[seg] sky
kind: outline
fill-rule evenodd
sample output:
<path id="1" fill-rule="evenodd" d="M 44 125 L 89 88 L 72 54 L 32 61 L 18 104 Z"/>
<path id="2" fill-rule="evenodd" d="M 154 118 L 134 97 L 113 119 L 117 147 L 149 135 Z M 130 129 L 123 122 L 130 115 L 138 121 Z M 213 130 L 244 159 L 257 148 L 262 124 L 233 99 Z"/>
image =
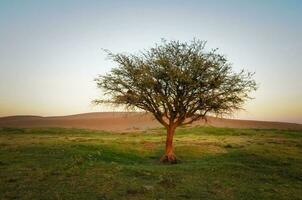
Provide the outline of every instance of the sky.
<path id="1" fill-rule="evenodd" d="M 94 106 L 90 101 L 102 95 L 96 86 L 94 79 L 97 75 L 107 73 L 115 64 L 108 60 L 102 49 L 108 49 L 114 52 L 136 53 L 140 50 L 149 48 L 160 42 L 162 38 L 169 40 L 189 41 L 195 38 L 207 41 L 207 48 L 219 48 L 219 52 L 227 56 L 236 72 L 242 68 L 255 73 L 255 79 L 259 85 L 259 89 L 251 95 L 255 98 L 244 105 L 245 110 L 234 113 L 234 118 L 302 123 L 302 36 L 302 0 L 259 0 L 247 1 L 243 0 L 173 1 L 154 1 L 74 0 L 0 0 L 0 116 L 17 115 L 34 115 L 49 116 L 66 115 L 87 112 L 110 111 L 116 109 L 106 106 Z"/>

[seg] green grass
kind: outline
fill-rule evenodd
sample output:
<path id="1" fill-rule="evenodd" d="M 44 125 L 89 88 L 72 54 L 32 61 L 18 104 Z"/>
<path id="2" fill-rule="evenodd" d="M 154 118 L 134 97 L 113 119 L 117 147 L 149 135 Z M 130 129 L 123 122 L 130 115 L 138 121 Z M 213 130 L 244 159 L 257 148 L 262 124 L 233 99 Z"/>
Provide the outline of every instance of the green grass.
<path id="1" fill-rule="evenodd" d="M 296 131 L 265 130 L 253 129 L 234 129 L 203 127 L 178 129 L 175 138 L 175 152 L 182 162 L 176 165 L 165 165 L 158 162 L 164 148 L 165 133 L 163 129 L 131 133 L 113 133 L 75 129 L 47 128 L 39 129 L 20 129 L 6 128 L 0 129 L 0 199 L 123 199 L 275 199 L 302 199 L 302 132 Z"/>

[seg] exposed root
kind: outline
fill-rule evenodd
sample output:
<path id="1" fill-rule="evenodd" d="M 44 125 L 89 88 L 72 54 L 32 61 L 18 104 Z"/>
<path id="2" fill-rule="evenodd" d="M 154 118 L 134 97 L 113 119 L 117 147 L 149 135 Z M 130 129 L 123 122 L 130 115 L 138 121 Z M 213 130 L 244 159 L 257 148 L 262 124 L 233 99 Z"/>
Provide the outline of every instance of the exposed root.
<path id="1" fill-rule="evenodd" d="M 179 159 L 178 161 L 176 157 L 174 154 L 166 154 L 162 156 L 160 160 L 162 163 L 171 164 L 175 164 L 179 163 Z"/>

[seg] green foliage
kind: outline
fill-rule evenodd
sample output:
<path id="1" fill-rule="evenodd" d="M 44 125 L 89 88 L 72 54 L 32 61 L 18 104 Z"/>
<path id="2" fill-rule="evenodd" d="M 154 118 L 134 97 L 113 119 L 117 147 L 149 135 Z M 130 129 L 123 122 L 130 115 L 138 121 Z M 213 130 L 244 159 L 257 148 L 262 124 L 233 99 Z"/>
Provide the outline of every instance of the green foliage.
<path id="1" fill-rule="evenodd" d="M 302 131 L 255 129 L 240 129 L 201 127 L 178 129 L 175 138 L 176 147 L 175 151 L 182 160 L 180 164 L 171 166 L 159 163 L 158 158 L 162 153 L 163 142 L 166 133 L 163 129 L 129 133 L 111 133 L 100 131 L 55 128 L 23 129 L 4 128 L 0 130 L 0 199 L 229 199 L 251 200 L 266 199 L 302 199 L 302 145 Z"/>
<path id="2" fill-rule="evenodd" d="M 109 98 L 94 101 L 97 103 L 110 103 L 120 105 L 125 105 L 131 108 L 136 108 L 153 113 L 157 120 L 166 127 L 172 124 L 180 125 L 187 124 L 204 117 L 208 114 L 230 114 L 235 110 L 240 109 L 245 101 L 250 98 L 247 94 L 256 89 L 256 83 L 252 78 L 253 74 L 248 72 L 242 71 L 238 73 L 234 72 L 231 65 L 225 56 L 218 54 L 216 49 L 208 52 L 205 48 L 205 41 L 194 40 L 190 43 L 175 41 L 163 41 L 163 43 L 141 53 L 137 55 L 131 54 L 116 54 L 108 52 L 109 57 L 119 66 L 112 69 L 110 73 L 105 75 L 100 75 L 96 80 L 97 84 Z"/>

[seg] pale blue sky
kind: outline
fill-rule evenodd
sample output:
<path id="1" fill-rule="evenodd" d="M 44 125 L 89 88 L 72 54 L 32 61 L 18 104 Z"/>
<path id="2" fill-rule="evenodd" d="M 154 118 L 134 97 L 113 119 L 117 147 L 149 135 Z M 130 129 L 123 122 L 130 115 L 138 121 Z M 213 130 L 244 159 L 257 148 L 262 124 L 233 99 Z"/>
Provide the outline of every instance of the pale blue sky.
<path id="1" fill-rule="evenodd" d="M 302 123 L 302 82 L 300 78 L 302 71 L 302 1 L 287 0 L 281 1 L 238 1 L 221 0 L 213 1 L 94 1 L 44 0 L 0 0 L 0 116 L 23 114 L 44 115 L 60 115 L 96 111 L 107 111 L 112 108 L 101 107 L 93 107 L 90 102 L 100 94 L 97 90 L 93 81 L 97 74 L 108 72 L 113 65 L 106 57 L 101 48 L 109 49 L 114 52 L 134 52 L 152 46 L 163 38 L 187 41 L 196 38 L 208 41 L 208 48 L 219 48 L 222 53 L 226 54 L 236 70 L 243 68 L 257 73 L 255 77 L 260 86 L 259 90 L 252 95 L 256 98 L 247 103 L 245 112 L 237 113 L 234 117 L 249 119 L 297 122 Z"/>

